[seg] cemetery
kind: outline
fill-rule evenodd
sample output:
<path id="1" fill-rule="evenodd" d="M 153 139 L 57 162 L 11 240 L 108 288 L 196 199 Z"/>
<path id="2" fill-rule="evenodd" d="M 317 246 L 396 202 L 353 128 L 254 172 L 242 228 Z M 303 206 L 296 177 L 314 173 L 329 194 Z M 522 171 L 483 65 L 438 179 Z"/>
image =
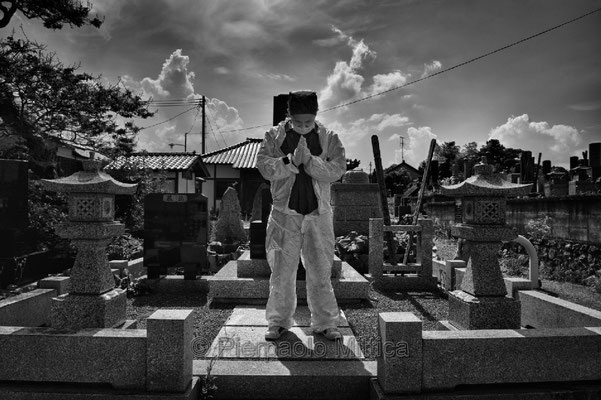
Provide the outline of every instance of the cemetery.
<path id="1" fill-rule="evenodd" d="M 209 216 L 206 197 L 198 193 L 145 195 L 143 257 L 126 260 L 108 260 L 106 249 L 113 237 L 123 234 L 125 225 L 115 220 L 116 197 L 135 195 L 136 184 L 119 182 L 101 169 L 101 162 L 92 158 L 83 163 L 84 169 L 67 177 L 41 180 L 44 189 L 66 195 L 68 218 L 55 227 L 57 235 L 70 240 L 77 250 L 69 273 L 38 277 L 18 287 L 3 280 L 4 299 L 0 300 L 0 350 L 3 366 L 0 370 L 0 398 L 15 399 L 145 398 L 150 399 L 242 398 L 475 399 L 601 397 L 601 307 L 591 308 L 556 296 L 541 284 L 541 266 L 582 256 L 597 266 L 599 213 L 595 205 L 581 208 L 586 217 L 576 219 L 556 210 L 571 203 L 544 198 L 545 205 L 532 205 L 531 183 L 515 183 L 496 173 L 484 159 L 473 167 L 473 174 L 459 183 L 440 186 L 440 193 L 450 199 L 444 204 L 428 203 L 415 221 L 391 220 L 388 199 L 381 200 L 382 187 L 361 170 L 350 170 L 332 188 L 335 230 L 339 243 L 330 278 L 341 310 L 338 326 L 343 340 L 331 342 L 311 333 L 302 265 L 297 275 L 299 304 L 291 330 L 278 342 L 265 342 L 265 305 L 269 291 L 270 268 L 265 257 L 265 230 L 271 202 L 267 186 L 260 186 L 254 198 L 252 222 L 244 222 L 235 187 L 229 187 L 222 196 L 219 218 L 212 221 Z M 526 237 L 527 224 L 515 220 L 536 218 L 542 212 L 566 221 L 568 233 L 554 223 L 552 238 Z M 501 247 L 519 247 L 528 265 L 524 276 L 504 276 L 499 260 Z M 24 165 L 3 163 L 3 179 L 27 192 L 27 176 L 8 175 Z M 443 242 L 434 229 L 449 227 L 454 240 L 441 257 Z M 3 228 L 3 237 L 10 238 L 23 225 L 22 221 Z M 8 200 L 22 220 L 28 219 L 20 203 Z M 580 240 L 576 246 L 562 245 L 567 238 Z M 577 196 L 569 201 L 590 201 L 594 198 Z M 460 209 L 447 209 L 459 199 Z"/>

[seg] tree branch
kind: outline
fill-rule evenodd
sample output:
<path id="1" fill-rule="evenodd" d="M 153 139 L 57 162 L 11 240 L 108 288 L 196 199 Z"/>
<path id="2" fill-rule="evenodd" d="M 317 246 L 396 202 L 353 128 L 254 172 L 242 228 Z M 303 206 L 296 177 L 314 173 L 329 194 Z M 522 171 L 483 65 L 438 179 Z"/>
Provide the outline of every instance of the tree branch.
<path id="1" fill-rule="evenodd" d="M 0 18 L 0 28 L 6 27 L 17 10 L 17 0 L 0 0 L 0 10 L 2 13 L 2 18 Z M 3 3 L 8 3 L 10 4 L 8 8 Z"/>

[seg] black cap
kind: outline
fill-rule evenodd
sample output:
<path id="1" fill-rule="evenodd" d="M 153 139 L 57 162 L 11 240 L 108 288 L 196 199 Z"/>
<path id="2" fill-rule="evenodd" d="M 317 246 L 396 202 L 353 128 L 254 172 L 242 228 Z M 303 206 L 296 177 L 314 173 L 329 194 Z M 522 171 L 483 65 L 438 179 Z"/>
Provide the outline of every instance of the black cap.
<path id="1" fill-rule="evenodd" d="M 297 91 L 295 92 L 290 92 L 288 99 L 288 111 L 290 115 L 297 114 L 309 114 L 316 115 L 318 110 L 318 105 L 317 96 L 315 92 L 311 91 Z"/>

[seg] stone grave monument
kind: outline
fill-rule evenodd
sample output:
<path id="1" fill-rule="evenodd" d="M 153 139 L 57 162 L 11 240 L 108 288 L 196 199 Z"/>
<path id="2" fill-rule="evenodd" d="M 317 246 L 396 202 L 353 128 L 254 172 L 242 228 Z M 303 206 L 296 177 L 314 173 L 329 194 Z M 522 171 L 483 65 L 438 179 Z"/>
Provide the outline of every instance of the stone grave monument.
<path id="1" fill-rule="evenodd" d="M 199 193 L 191 194 L 178 194 L 150 193 L 145 196 L 144 203 L 144 264 L 148 272 L 148 279 L 159 279 L 161 275 L 167 275 L 170 267 L 183 264 L 184 270 L 184 277 L 187 281 L 196 279 L 198 269 L 202 270 L 207 265 L 206 246 L 208 238 L 208 224 L 207 197 Z"/>
<path id="2" fill-rule="evenodd" d="M 257 190 L 253 203 L 249 236 L 250 236 L 250 259 L 266 259 L 265 241 L 266 237 L 266 228 L 272 203 L 272 199 L 269 185 L 263 182 Z"/>
<path id="3" fill-rule="evenodd" d="M 379 192 L 378 184 L 369 182 L 368 174 L 361 170 L 352 170 L 346 172 L 343 176 L 342 183 L 333 183 L 331 186 L 331 201 L 334 217 L 334 232 L 336 236 L 342 236 L 347 234 L 352 231 L 356 231 L 360 234 L 365 235 L 369 235 L 369 218 L 382 218 L 382 211 L 380 207 Z"/>
<path id="4" fill-rule="evenodd" d="M 222 199 L 217 223 L 215 229 L 215 239 L 219 242 L 226 244 L 246 242 L 247 239 L 241 218 L 241 210 L 236 189 L 229 187 L 224 193 Z"/>
<path id="5" fill-rule="evenodd" d="M 517 237 L 517 233 L 506 224 L 506 197 L 511 196 L 525 196 L 530 192 L 531 184 L 515 184 L 505 181 L 499 174 L 493 174 L 493 167 L 483 158 L 482 162 L 474 166 L 475 175 L 455 185 L 441 186 L 442 195 L 462 198 L 462 223 L 455 225 L 452 229 L 453 235 L 459 237 L 462 243 L 462 252 L 467 262 L 467 267 L 460 290 L 449 293 L 449 318 L 452 324 L 461 329 L 520 329 L 520 302 L 508 296 L 497 257 L 503 241 L 511 241 Z"/>
<path id="6" fill-rule="evenodd" d="M 126 316 L 126 291 L 116 288 L 107 257 L 106 248 L 114 236 L 124 233 L 124 224 L 114 221 L 115 209 L 115 194 L 133 195 L 138 184 L 126 184 L 119 182 L 100 170 L 100 162 L 92 159 L 83 161 L 84 171 L 77 172 L 69 177 L 49 180 L 43 178 L 42 183 L 46 190 L 69 193 L 69 221 L 56 227 L 56 232 L 60 237 L 70 239 L 78 250 L 71 274 L 69 292 L 52 299 L 51 314 L 51 327 L 59 329 L 108 328 L 124 323 Z"/>

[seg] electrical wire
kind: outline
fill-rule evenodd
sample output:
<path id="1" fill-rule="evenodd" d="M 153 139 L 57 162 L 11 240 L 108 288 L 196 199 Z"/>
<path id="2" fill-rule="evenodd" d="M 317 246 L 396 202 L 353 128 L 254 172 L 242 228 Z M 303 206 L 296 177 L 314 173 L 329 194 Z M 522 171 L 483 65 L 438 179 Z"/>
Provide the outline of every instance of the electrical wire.
<path id="1" fill-rule="evenodd" d="M 206 118 L 206 120 L 209 124 L 209 127 L 214 138 L 214 140 L 217 146 L 218 150 L 221 150 L 221 146 L 220 145 L 215 134 L 215 132 L 212 126 L 211 122 L 209 118 Z"/>
<path id="2" fill-rule="evenodd" d="M 163 124 L 172 120 L 188 112 L 193 110 L 198 107 L 194 106 L 196 107 L 192 107 L 170 118 L 160 122 L 144 127 L 139 128 L 140 131 L 146 129 L 147 129 Z"/>
<path id="3" fill-rule="evenodd" d="M 209 108 L 205 108 L 209 111 L 209 114 L 215 123 L 215 125 L 225 145 L 225 147 L 228 147 L 227 141 L 225 139 L 217 123 L 216 119 Z"/>

